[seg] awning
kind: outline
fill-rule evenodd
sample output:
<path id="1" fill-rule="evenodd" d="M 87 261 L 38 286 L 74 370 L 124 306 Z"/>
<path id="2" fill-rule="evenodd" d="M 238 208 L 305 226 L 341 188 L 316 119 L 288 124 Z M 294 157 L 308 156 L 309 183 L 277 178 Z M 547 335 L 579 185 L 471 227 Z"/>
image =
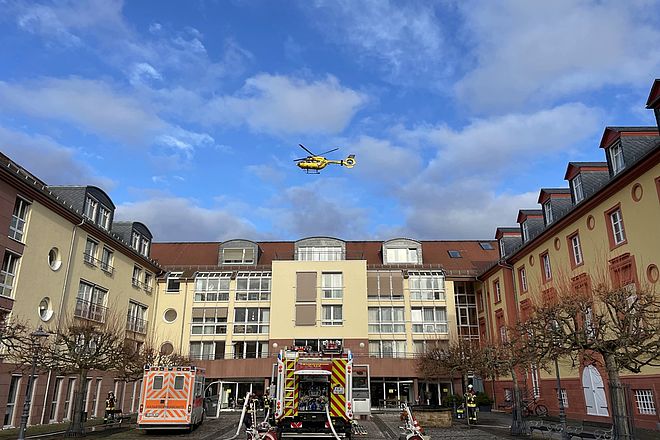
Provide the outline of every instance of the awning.
<path id="1" fill-rule="evenodd" d="M 331 372 L 327 370 L 314 370 L 308 369 L 310 370 L 299 370 L 295 371 L 294 375 L 313 375 L 326 376 L 330 376 Z"/>

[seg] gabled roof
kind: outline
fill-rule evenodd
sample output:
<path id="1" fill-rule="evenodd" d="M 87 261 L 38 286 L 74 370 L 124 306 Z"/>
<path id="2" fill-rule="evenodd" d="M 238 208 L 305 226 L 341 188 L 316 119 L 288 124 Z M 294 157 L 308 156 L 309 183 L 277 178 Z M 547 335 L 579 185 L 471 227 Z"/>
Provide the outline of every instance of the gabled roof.
<path id="1" fill-rule="evenodd" d="M 646 107 L 648 109 L 654 109 L 660 107 L 660 79 L 655 79 L 650 92 L 649 96 L 647 100 Z"/>
<path id="2" fill-rule="evenodd" d="M 607 162 L 569 162 L 565 173 L 564 180 L 570 180 L 577 175 L 580 171 L 608 171 L 608 166 Z"/>
<path id="3" fill-rule="evenodd" d="M 570 196 L 571 192 L 569 188 L 542 188 L 539 194 L 538 203 L 544 203 L 547 199 L 552 197 L 553 195 Z"/>
<path id="4" fill-rule="evenodd" d="M 505 235 L 512 235 L 521 236 L 521 231 L 519 226 L 515 226 L 517 227 L 498 227 L 496 230 L 495 238 L 498 239 Z"/>
<path id="5" fill-rule="evenodd" d="M 517 218 L 517 222 L 520 223 L 529 217 L 543 217 L 543 211 L 539 209 L 522 209 L 521 211 L 520 209 Z"/>
<path id="6" fill-rule="evenodd" d="M 653 126 L 633 127 L 623 127 L 614 126 L 610 127 L 606 127 L 600 142 L 600 148 L 608 148 L 611 144 L 622 136 L 630 135 L 639 136 L 658 136 L 658 127 Z"/>

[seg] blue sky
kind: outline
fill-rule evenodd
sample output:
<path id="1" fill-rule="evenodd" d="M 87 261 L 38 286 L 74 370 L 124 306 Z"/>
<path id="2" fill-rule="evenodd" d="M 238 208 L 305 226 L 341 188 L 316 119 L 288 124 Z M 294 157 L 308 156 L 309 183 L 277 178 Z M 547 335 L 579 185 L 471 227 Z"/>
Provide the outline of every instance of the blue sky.
<path id="1" fill-rule="evenodd" d="M 236 238 L 287 240 L 324 234 L 347 239 L 383 239 L 404 236 L 420 239 L 492 238 L 496 227 L 513 225 L 519 208 L 535 208 L 540 187 L 566 186 L 562 179 L 568 161 L 605 160 L 597 144 L 606 125 L 653 125 L 652 113 L 643 107 L 653 79 L 660 74 L 660 2 L 654 0 L 610 1 L 395 1 L 379 0 L 124 2 L 114 0 L 35 2 L 0 1 L 0 150 L 50 184 L 96 184 L 107 190 L 117 206 L 116 218 L 145 221 L 158 241 L 222 240 Z M 295 167 L 293 159 L 303 156 L 299 142 L 318 152 L 340 147 L 332 159 L 355 153 L 358 164 L 353 170 L 331 166 L 318 175 L 306 175 Z"/>

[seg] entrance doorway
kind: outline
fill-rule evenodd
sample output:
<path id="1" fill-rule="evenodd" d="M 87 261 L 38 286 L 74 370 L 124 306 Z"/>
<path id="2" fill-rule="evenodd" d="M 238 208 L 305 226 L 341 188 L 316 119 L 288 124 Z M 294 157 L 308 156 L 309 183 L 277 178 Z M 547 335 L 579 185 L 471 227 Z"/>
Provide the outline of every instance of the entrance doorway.
<path id="1" fill-rule="evenodd" d="M 410 404 L 413 403 L 413 381 L 409 379 L 400 380 L 398 379 L 373 379 L 371 382 L 371 398 L 372 408 L 389 409 L 396 409 L 400 407 L 400 404 L 406 402 Z"/>
<path id="2" fill-rule="evenodd" d="M 583 370 L 582 379 L 583 388 L 585 399 L 587 414 L 599 416 L 608 416 L 608 405 L 603 380 L 598 370 L 593 365 L 589 365 Z"/>

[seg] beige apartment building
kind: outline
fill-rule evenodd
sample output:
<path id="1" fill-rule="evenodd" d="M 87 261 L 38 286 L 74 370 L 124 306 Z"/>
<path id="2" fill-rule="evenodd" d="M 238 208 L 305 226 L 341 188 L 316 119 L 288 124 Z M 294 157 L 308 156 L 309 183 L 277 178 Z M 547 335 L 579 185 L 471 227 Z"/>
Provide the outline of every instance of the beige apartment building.
<path id="1" fill-rule="evenodd" d="M 155 297 L 155 280 L 162 270 L 149 256 L 152 237 L 147 227 L 141 223 L 114 222 L 114 203 L 102 189 L 92 186 L 60 187 L 47 185 L 5 156 L 0 155 L 0 230 L 6 231 L 0 241 L 2 260 L 0 275 L 0 311 L 3 316 L 23 322 L 35 330 L 39 327 L 53 331 L 76 319 L 103 322 L 116 319 L 125 328 L 127 340 L 139 346 L 146 341 Z M 76 377 L 63 376 L 54 371 L 39 372 L 35 383 L 29 420 L 30 425 L 66 420 L 71 417 L 73 392 L 78 386 Z M 133 384 L 115 382 L 113 376 L 105 372 L 92 372 L 84 385 L 88 417 L 102 415 L 105 396 L 109 390 L 114 390 L 121 400 L 122 408 L 134 409 L 138 388 Z M 5 362 L 0 365 L 0 410 L 4 427 L 18 426 L 27 385 L 27 376 L 16 366 Z"/>
<path id="2" fill-rule="evenodd" d="M 318 351 L 325 340 L 339 341 L 355 355 L 357 386 L 372 408 L 393 407 L 404 401 L 437 403 L 453 391 L 449 381 L 428 383 L 417 372 L 415 357 L 432 344 L 446 345 L 459 336 L 479 339 L 474 277 L 498 256 L 494 241 L 419 241 L 402 238 L 385 241 L 348 241 L 327 237 L 311 237 L 292 242 L 254 242 L 246 240 L 232 240 L 220 243 L 153 243 L 153 256 L 168 273 L 158 281 L 158 293 L 154 318 L 157 330 L 154 336 L 164 351 L 176 350 L 189 355 L 205 368 L 214 394 L 218 393 L 221 407 L 229 407 L 248 390 L 262 394 L 270 382 L 274 358 L 281 348 L 306 346 Z"/>
<path id="3" fill-rule="evenodd" d="M 569 162 L 565 174 L 566 188 L 546 188 L 539 190 L 538 209 L 523 209 L 511 215 L 517 220 L 518 226 L 498 228 L 496 234 L 500 251 L 499 260 L 478 277 L 484 284 L 477 292 L 481 340 L 497 342 L 507 337 L 507 327 L 531 314 L 534 304 L 544 298 L 551 298 L 563 289 L 584 290 L 603 282 L 634 292 L 640 289 L 657 292 L 660 287 L 660 139 L 657 126 L 643 127 L 605 127 L 600 145 L 605 162 Z M 560 392 L 569 419 L 609 422 L 612 412 L 607 373 L 602 362 L 584 362 L 574 367 L 567 359 L 560 367 L 562 388 Z M 659 400 L 660 390 L 660 368 L 646 367 L 638 374 L 622 371 L 634 423 L 638 427 L 660 430 Z M 559 410 L 555 372 L 534 368 L 526 372 L 526 389 L 529 397 L 534 396 L 556 415 Z M 660 80 L 655 80 L 646 107 L 653 109 L 660 126 Z M 510 400 L 512 395 L 511 378 L 500 378 L 496 385 L 496 396 L 499 402 Z"/>

